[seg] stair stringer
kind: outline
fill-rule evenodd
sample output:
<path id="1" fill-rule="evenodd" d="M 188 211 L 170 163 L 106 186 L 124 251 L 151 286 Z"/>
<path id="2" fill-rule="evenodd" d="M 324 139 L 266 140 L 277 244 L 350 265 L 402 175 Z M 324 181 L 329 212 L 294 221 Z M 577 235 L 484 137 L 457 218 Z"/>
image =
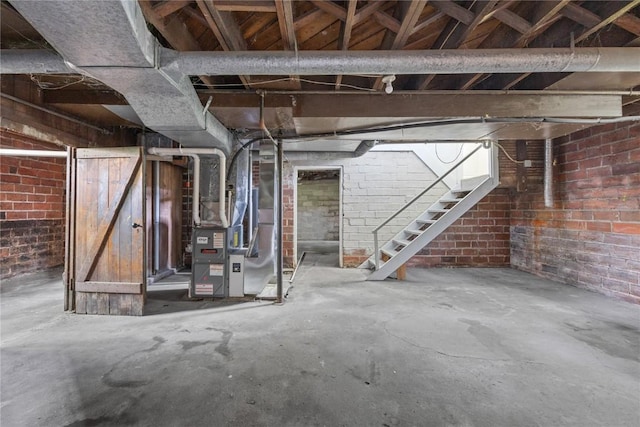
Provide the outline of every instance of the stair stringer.
<path id="1" fill-rule="evenodd" d="M 500 184 L 496 178 L 488 177 L 481 184 L 476 187 L 444 214 L 434 223 L 429 226 L 426 230 L 393 256 L 386 262 L 379 261 L 380 268 L 372 272 L 366 279 L 372 281 L 383 280 L 393 273 L 432 241 L 479 202 L 494 189 Z M 393 249 L 396 245 L 393 240 L 398 240 L 405 236 L 406 230 L 413 226 L 415 230 L 418 219 L 425 219 L 425 214 L 428 218 L 430 209 L 435 209 L 442 205 L 442 202 L 437 201 L 422 214 L 382 246 L 381 249 Z M 364 263 L 375 264 L 376 253 Z M 447 192 L 441 199 L 446 197 L 456 191 Z"/>

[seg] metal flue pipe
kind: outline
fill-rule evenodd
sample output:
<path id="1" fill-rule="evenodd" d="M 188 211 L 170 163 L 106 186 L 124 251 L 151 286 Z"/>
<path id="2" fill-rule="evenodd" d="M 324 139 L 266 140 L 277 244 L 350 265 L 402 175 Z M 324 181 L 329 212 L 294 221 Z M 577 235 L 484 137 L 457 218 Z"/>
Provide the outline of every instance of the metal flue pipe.
<path id="1" fill-rule="evenodd" d="M 545 207 L 550 208 L 554 207 L 553 194 L 553 140 L 549 138 L 545 140 L 544 172 L 544 201 Z"/>
<path id="2" fill-rule="evenodd" d="M 418 74 L 507 73 L 546 72 L 640 72 L 640 48 L 627 47 L 623 48 L 545 48 L 454 50 L 382 51 L 293 51 L 189 52 L 179 52 L 161 48 L 160 55 L 160 69 L 176 69 L 186 75 L 289 75 Z"/>
<path id="3" fill-rule="evenodd" d="M 195 225 L 201 225 L 200 210 L 200 155 L 214 155 L 218 156 L 220 162 L 219 167 L 219 178 L 220 182 L 219 189 L 219 215 L 222 227 L 227 228 L 229 225 L 225 209 L 226 183 L 226 158 L 224 154 L 221 150 L 213 148 L 208 149 L 204 148 L 162 148 L 152 147 L 147 150 L 149 154 L 161 156 L 188 156 L 192 158 L 194 162 L 193 192 L 194 196 L 193 207 L 193 221 Z"/>

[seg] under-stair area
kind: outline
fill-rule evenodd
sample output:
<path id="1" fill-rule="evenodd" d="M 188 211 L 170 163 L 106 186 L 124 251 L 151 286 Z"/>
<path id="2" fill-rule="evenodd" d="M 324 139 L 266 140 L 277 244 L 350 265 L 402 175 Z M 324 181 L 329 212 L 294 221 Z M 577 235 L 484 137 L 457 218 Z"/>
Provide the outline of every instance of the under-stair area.
<path id="1" fill-rule="evenodd" d="M 386 220 L 373 230 L 375 247 L 374 254 L 360 267 L 374 270 L 366 280 L 383 280 L 394 274 L 408 261 L 430 243 L 498 186 L 499 182 L 497 147 L 495 143 L 483 143 L 466 155 L 450 169 Z M 392 220 L 440 183 L 449 175 L 456 171 L 482 148 L 490 150 L 487 167 L 488 174 L 459 179 L 459 182 L 390 239 L 380 246 L 378 242 L 378 232 Z"/>

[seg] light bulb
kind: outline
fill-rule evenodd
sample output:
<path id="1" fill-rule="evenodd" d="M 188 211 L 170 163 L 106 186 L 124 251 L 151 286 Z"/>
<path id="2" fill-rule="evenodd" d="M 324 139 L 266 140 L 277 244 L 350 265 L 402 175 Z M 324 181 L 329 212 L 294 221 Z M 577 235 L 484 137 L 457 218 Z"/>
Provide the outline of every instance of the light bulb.
<path id="1" fill-rule="evenodd" d="M 390 95 L 393 91 L 393 89 L 392 82 L 395 81 L 396 77 L 395 75 L 388 75 L 382 77 L 382 82 L 385 83 L 385 92 Z"/>
<path id="2" fill-rule="evenodd" d="M 385 87 L 385 91 L 387 94 L 391 94 L 393 91 L 393 87 L 391 83 L 389 82 L 387 82 Z"/>

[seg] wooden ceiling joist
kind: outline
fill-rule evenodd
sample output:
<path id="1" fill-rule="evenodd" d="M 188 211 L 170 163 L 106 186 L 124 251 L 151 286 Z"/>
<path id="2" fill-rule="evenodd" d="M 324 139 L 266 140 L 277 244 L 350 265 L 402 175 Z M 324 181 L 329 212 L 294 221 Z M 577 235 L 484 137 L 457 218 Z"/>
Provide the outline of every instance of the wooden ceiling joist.
<path id="1" fill-rule="evenodd" d="M 284 50 L 293 51 L 297 51 L 297 42 L 294 24 L 294 14 L 291 0 L 275 0 L 276 13 Z M 296 89 L 300 89 L 300 82 L 297 76 L 292 75 L 291 77 L 293 85 Z"/>
<path id="2" fill-rule="evenodd" d="M 189 5 L 193 0 L 169 0 L 167 1 L 163 1 L 153 6 L 153 12 L 159 16 L 159 17 L 164 18 L 176 12 Z"/>
<path id="3" fill-rule="evenodd" d="M 438 44 L 440 49 L 456 49 L 460 48 L 480 24 L 484 22 L 494 11 L 499 1 L 495 0 L 493 1 L 482 2 L 477 4 L 475 13 L 465 9 L 465 13 L 458 11 L 457 14 L 467 16 L 466 12 L 469 12 L 473 17 L 467 25 L 460 22 L 450 22 L 449 29 L 445 29 L 441 35 L 441 40 Z M 434 80 L 435 74 L 419 77 L 416 85 L 420 90 L 424 90 Z M 461 7 L 456 5 L 457 8 Z"/>
<path id="4" fill-rule="evenodd" d="M 226 51 L 247 51 L 247 44 L 238 25 L 233 17 L 232 12 L 218 10 L 212 0 L 196 0 L 198 7 L 203 15 L 213 33 L 222 47 Z M 240 80 L 246 88 L 250 88 L 250 79 L 246 76 L 239 76 Z"/>
<path id="5" fill-rule="evenodd" d="M 291 0 L 275 0 L 275 4 L 279 27 L 285 50 L 295 50 L 297 47 L 292 4 Z"/>
<path id="6" fill-rule="evenodd" d="M 251 0 L 214 0 L 215 8 L 220 11 L 237 12 L 247 12 L 270 13 L 276 13 L 277 5 L 273 1 Z"/>
<path id="7" fill-rule="evenodd" d="M 395 14 L 401 24 L 398 30 L 394 35 L 389 30 L 384 38 L 380 49 L 385 50 L 398 50 L 405 46 L 407 41 L 419 19 L 428 0 L 411 0 L 413 1 L 402 2 L 398 3 Z M 382 76 L 379 76 L 372 87 L 376 90 L 380 90 L 383 84 L 382 80 Z"/>
<path id="8" fill-rule="evenodd" d="M 502 9 L 494 14 L 493 16 L 500 21 L 505 24 L 522 34 L 525 34 L 529 32 L 533 26 L 528 21 L 521 17 L 517 14 L 507 9 Z"/>
<path id="9" fill-rule="evenodd" d="M 575 39 L 575 42 L 578 43 L 586 39 L 597 32 L 609 25 L 616 22 L 618 18 L 626 14 L 626 13 L 640 4 L 640 0 L 633 0 L 627 4 L 605 18 L 601 20 L 601 22 L 587 29 Z"/>
<path id="10" fill-rule="evenodd" d="M 332 1 L 312 0 L 310 1 L 319 9 L 341 20 L 341 21 L 345 21 L 347 16 L 347 11 L 342 7 L 338 5 Z"/>

